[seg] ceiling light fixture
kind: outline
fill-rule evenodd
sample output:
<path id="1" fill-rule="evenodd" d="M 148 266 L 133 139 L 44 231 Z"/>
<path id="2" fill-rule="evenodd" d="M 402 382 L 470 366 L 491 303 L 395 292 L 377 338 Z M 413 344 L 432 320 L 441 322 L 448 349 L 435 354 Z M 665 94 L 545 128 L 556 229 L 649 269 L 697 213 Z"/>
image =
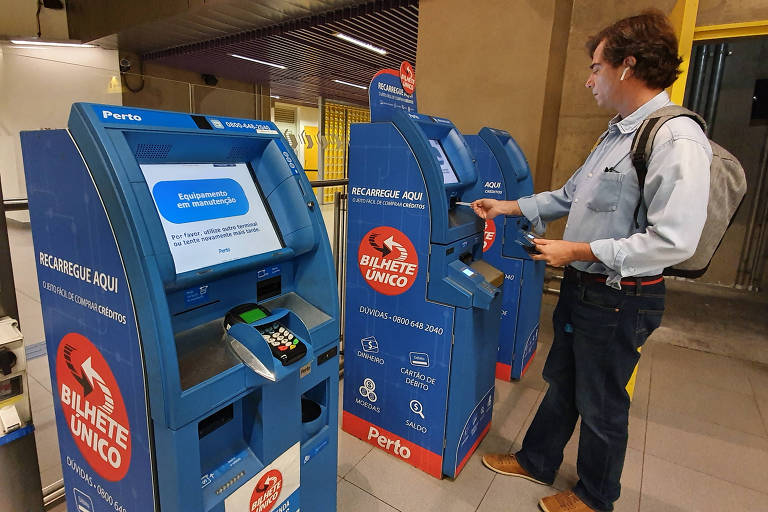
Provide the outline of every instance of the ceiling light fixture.
<path id="1" fill-rule="evenodd" d="M 280 99 L 280 96 L 276 95 L 270 95 L 270 97 L 276 99 Z"/>
<path id="2" fill-rule="evenodd" d="M 377 47 L 369 43 L 360 40 L 342 33 L 337 33 L 334 35 L 338 38 L 379 54 L 380 55 L 387 55 L 388 52 L 382 48 Z"/>
<path id="3" fill-rule="evenodd" d="M 345 85 L 353 87 L 367 90 L 369 88 L 368 87 L 351 83 L 339 80 L 333 80 L 334 82 Z"/>
<path id="4" fill-rule="evenodd" d="M 286 66 L 271 63 L 259 60 L 244 56 L 236 54 L 228 54 L 232 57 L 257 63 L 273 67 L 280 69 L 286 69 Z"/>
<path id="5" fill-rule="evenodd" d="M 97 46 L 90 44 L 75 43 L 53 42 L 48 42 L 32 40 L 11 40 L 10 42 L 15 45 L 47 46 L 56 47 L 69 47 L 92 48 Z"/>

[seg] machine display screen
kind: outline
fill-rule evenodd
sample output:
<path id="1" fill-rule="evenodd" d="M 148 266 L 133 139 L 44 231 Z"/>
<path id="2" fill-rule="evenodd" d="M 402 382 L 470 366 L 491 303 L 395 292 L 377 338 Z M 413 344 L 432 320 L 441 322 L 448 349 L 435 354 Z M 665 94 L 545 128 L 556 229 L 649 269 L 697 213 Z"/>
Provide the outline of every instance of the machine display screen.
<path id="1" fill-rule="evenodd" d="M 177 163 L 173 164 L 144 164 L 140 165 L 160 217 L 177 273 L 181 273 L 281 249 L 283 245 L 270 215 L 247 165 L 243 163 L 229 164 L 199 163 Z"/>
<path id="2" fill-rule="evenodd" d="M 437 160 L 442 172 L 444 184 L 458 183 L 458 178 L 453 167 L 447 157 L 440 142 L 438 140 L 430 139 L 429 141 L 434 155 Z"/>
<path id="3" fill-rule="evenodd" d="M 247 323 L 251 323 L 262 319 L 267 316 L 266 312 L 262 309 L 257 307 L 257 308 L 252 309 L 245 312 L 240 313 L 239 315 L 242 320 Z"/>

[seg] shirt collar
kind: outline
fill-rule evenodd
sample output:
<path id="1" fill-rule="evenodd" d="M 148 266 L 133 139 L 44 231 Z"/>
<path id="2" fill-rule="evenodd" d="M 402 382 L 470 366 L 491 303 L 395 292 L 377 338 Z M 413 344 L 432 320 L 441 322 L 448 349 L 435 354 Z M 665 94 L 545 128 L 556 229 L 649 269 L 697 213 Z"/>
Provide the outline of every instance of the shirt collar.
<path id="1" fill-rule="evenodd" d="M 623 134 L 631 133 L 637 130 L 642 122 L 652 113 L 661 108 L 667 105 L 671 102 L 666 91 L 663 91 L 644 104 L 623 120 L 618 113 L 609 123 L 609 130 L 615 126 Z"/>

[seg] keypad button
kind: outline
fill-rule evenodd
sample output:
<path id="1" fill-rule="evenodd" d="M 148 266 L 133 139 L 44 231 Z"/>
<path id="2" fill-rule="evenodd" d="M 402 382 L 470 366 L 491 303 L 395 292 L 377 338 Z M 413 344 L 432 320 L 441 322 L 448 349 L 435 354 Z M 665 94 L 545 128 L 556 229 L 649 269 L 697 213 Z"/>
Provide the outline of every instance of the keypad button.
<path id="1" fill-rule="evenodd" d="M 288 349 L 286 346 L 282 345 L 277 348 L 281 351 L 284 351 Z"/>

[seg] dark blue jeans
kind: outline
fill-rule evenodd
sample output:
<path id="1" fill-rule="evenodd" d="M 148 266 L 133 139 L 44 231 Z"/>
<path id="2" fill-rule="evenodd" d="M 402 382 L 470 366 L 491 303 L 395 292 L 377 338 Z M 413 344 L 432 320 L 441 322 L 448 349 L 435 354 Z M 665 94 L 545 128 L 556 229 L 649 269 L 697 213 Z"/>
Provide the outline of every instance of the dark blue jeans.
<path id="1" fill-rule="evenodd" d="M 639 350 L 647 338 L 660 324 L 664 308 L 665 282 L 646 285 L 622 284 L 622 290 L 617 290 L 602 283 L 580 278 L 573 272 L 568 272 L 561 286 L 560 297 L 553 316 L 554 340 L 543 371 L 544 378 L 550 385 L 516 456 L 519 462 L 534 478 L 552 483 L 563 458 L 563 450 L 572 435 L 578 418 L 582 419 L 578 450 L 577 469 L 579 480 L 573 491 L 589 506 L 598 511 L 611 511 L 620 494 L 620 480 L 627 446 L 630 397 L 625 388 L 640 357 Z"/>

